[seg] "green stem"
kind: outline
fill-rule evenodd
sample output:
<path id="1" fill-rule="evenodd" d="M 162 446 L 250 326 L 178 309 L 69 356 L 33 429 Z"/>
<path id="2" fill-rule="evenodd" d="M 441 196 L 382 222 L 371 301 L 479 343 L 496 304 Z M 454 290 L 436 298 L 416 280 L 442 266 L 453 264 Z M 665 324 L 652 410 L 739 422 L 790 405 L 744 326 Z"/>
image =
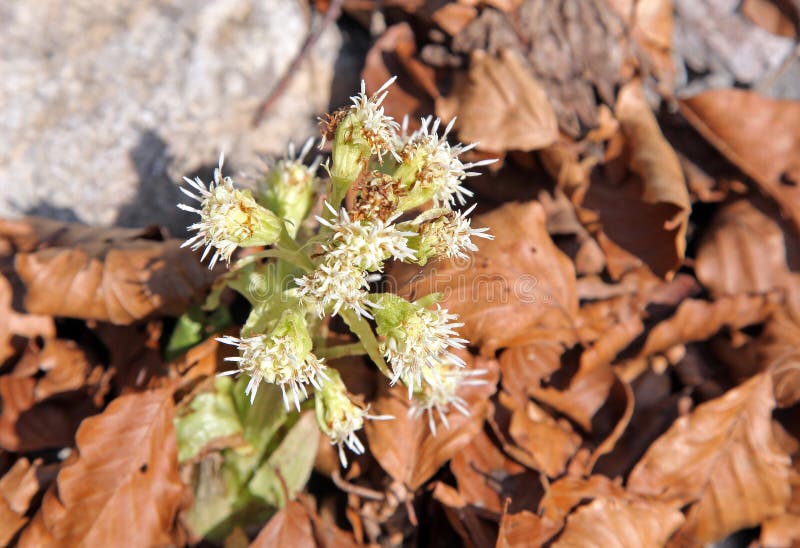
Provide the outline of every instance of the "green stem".
<path id="1" fill-rule="evenodd" d="M 391 379 L 393 377 L 381 353 L 378 341 L 368 322 L 361 316 L 353 310 L 341 310 L 340 314 L 352 332 L 358 337 L 367 353 L 379 369 L 386 377 Z"/>
<path id="2" fill-rule="evenodd" d="M 317 348 L 314 352 L 317 357 L 329 359 L 334 359 L 344 357 L 362 355 L 368 353 L 361 342 L 356 342 L 354 343 L 341 345 L 330 347 Z"/>

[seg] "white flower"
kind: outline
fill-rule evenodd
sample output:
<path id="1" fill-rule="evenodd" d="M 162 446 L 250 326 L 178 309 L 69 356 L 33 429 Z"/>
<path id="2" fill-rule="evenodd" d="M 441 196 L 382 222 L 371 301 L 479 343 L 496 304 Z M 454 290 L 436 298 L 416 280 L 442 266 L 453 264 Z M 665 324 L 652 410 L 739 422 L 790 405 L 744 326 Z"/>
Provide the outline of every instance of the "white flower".
<path id="1" fill-rule="evenodd" d="M 201 261 L 205 259 L 212 247 L 214 251 L 208 269 L 212 268 L 221 257 L 228 262 L 238 246 L 267 245 L 276 242 L 280 233 L 281 222 L 273 213 L 259 205 L 247 190 L 243 191 L 234 188 L 232 178 L 222 176 L 222 167 L 225 155 L 220 155 L 219 164 L 214 173 L 214 181 L 207 187 L 198 177 L 194 181 L 184 178 L 196 193 L 181 187 L 182 192 L 200 204 L 198 208 L 179 203 L 177 208 L 200 215 L 200 221 L 190 226 L 189 230 L 196 230 L 197 234 L 186 241 L 181 247 L 190 246 L 193 251 L 205 246 Z"/>
<path id="2" fill-rule="evenodd" d="M 488 382 L 484 379 L 476 378 L 485 374 L 487 370 L 468 370 L 457 364 L 449 363 L 445 361 L 434 366 L 423 370 L 422 374 L 425 381 L 413 395 L 412 402 L 408 412 L 411 417 L 418 418 L 427 412 L 429 427 L 433 435 L 437 433 L 435 416 L 434 412 L 438 414 L 442 423 L 449 429 L 447 414 L 452 407 L 467 417 L 470 413 L 466 401 L 457 394 L 462 387 L 482 385 Z"/>
<path id="3" fill-rule="evenodd" d="M 450 146 L 446 139 L 454 124 L 455 118 L 447 125 L 442 135 L 436 135 L 441 122 L 439 118 L 428 117 L 423 119 L 421 127 L 411 135 L 400 153 L 402 160 L 416 164 L 420 163 L 416 178 L 417 182 L 434 189 L 433 200 L 435 207 L 458 202 L 465 205 L 465 196 L 472 197 L 474 193 L 462 186 L 465 177 L 479 175 L 469 169 L 490 164 L 496 161 L 495 159 L 482 160 L 477 162 L 464 164 L 459 158 L 461 154 L 474 148 L 477 144 Z"/>
<path id="4" fill-rule="evenodd" d="M 459 366 L 464 366 L 464 361 L 448 349 L 453 348 L 462 349 L 468 341 L 459 337 L 455 329 L 465 324 L 453 322 L 458 317 L 437 306 L 434 310 L 418 307 L 415 312 L 404 315 L 399 325 L 385 331 L 386 337 L 381 345 L 381 349 L 392 368 L 393 376 L 390 384 L 394 384 L 401 379 L 408 386 L 410 398 L 414 389 L 429 377 L 424 376 L 424 371 L 436 366 L 443 360 L 448 360 Z"/>
<path id="5" fill-rule="evenodd" d="M 384 262 L 390 257 L 402 261 L 414 260 L 415 252 L 408 247 L 408 238 L 417 235 L 413 232 L 400 231 L 392 224 L 399 216 L 394 216 L 384 221 L 379 219 L 359 220 L 351 220 L 344 208 L 338 213 L 327 201 L 326 206 L 333 215 L 332 221 L 317 217 L 319 222 L 332 230 L 333 234 L 322 247 L 329 255 L 337 258 L 341 263 L 354 265 L 365 271 L 381 270 Z"/>
<path id="6" fill-rule="evenodd" d="M 318 358 L 308 351 L 292 336 L 257 335 L 252 337 L 240 338 L 229 336 L 218 338 L 220 342 L 238 347 L 240 356 L 225 358 L 238 363 L 238 369 L 222 374 L 232 374 L 243 372 L 251 377 L 245 392 L 254 401 L 258 387 L 262 381 L 280 385 L 287 411 L 290 406 L 287 394 L 287 386 L 291 393 L 293 402 L 299 412 L 300 406 L 300 392 L 306 399 L 308 395 L 304 385 L 309 384 L 316 388 L 320 388 L 321 380 L 327 378 L 323 359 Z"/>
<path id="7" fill-rule="evenodd" d="M 332 369 L 320 390 L 316 392 L 315 402 L 317 421 L 322 432 L 328 436 L 332 445 L 337 445 L 340 459 L 343 466 L 347 466 L 347 460 L 343 449 L 344 445 L 357 454 L 363 454 L 365 448 L 355 433 L 363 428 L 365 419 L 376 420 L 389 420 L 395 418 L 387 415 L 369 415 L 369 405 L 365 408 L 355 403 L 351 398 L 338 372 Z"/>
<path id="8" fill-rule="evenodd" d="M 465 259 L 469 257 L 464 251 L 477 251 L 478 247 L 473 243 L 472 238 L 477 237 L 491 240 L 495 237 L 487 233 L 488 228 L 471 228 L 471 221 L 468 217 L 476 207 L 475 204 L 464 212 L 451 212 L 428 224 L 424 225 L 420 235 L 429 246 L 432 252 L 437 256 L 445 258 L 452 258 L 456 257 Z"/>
<path id="9" fill-rule="evenodd" d="M 381 160 L 384 153 L 388 152 L 394 154 L 394 143 L 395 135 L 399 128 L 399 124 L 390 117 L 384 114 L 384 108 L 382 104 L 388 92 L 387 88 L 397 79 L 396 75 L 383 84 L 369 99 L 366 94 L 366 85 L 364 80 L 361 81 L 360 94 L 350 97 L 353 104 L 350 108 L 350 112 L 354 114 L 359 125 L 363 139 L 370 145 L 372 152 Z"/>
<path id="10" fill-rule="evenodd" d="M 335 256 L 329 255 L 314 271 L 300 278 L 295 279 L 298 289 L 298 294 L 302 301 L 313 306 L 318 316 L 323 317 L 328 309 L 332 307 L 332 315 L 338 314 L 343 307 L 351 309 L 363 316 L 371 319 L 372 315 L 368 313 L 365 307 L 371 304 L 367 300 L 369 285 L 366 272 L 353 264 L 342 261 Z"/>

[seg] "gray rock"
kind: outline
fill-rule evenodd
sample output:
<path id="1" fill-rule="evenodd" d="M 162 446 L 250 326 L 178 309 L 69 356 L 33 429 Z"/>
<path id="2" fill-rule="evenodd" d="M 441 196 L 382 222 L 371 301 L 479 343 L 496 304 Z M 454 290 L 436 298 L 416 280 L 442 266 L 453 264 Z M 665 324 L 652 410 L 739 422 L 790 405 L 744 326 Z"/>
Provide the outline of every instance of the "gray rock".
<path id="1" fill-rule="evenodd" d="M 259 129 L 249 127 L 254 110 L 285 70 L 300 47 L 308 29 L 308 4 L 301 0 L 69 0 L 30 0 L 0 3 L 4 39 L 0 43 L 0 216 L 17 216 L 30 213 L 100 225 L 142 225 L 152 222 L 164 224 L 180 235 L 189 220 L 175 208 L 181 176 L 199 174 L 207 181 L 220 151 L 225 151 L 230 174 L 256 166 L 258 153 L 281 154 L 290 140 L 299 142 L 316 133 L 316 117 L 327 110 L 334 67 L 341 41 L 338 29 L 330 25 Z"/>

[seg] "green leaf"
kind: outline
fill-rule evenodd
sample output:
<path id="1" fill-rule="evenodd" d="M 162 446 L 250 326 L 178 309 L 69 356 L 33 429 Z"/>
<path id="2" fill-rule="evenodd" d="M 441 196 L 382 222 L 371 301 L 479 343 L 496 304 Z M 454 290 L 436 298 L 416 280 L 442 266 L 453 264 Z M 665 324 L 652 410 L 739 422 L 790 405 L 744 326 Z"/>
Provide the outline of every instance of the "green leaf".
<path id="1" fill-rule="evenodd" d="M 255 495 L 263 499 L 272 506 L 283 507 L 287 502 L 286 494 L 291 501 L 306 484 L 311 474 L 319 443 L 319 429 L 313 412 L 304 412 L 297 423 L 292 427 L 276 449 L 272 453 L 267 460 L 256 472 L 249 484 L 250 491 Z"/>
<path id="2" fill-rule="evenodd" d="M 215 392 L 202 393 L 195 396 L 189 405 L 187 413 L 178 417 L 174 420 L 179 451 L 178 456 L 179 462 L 185 462 L 195 457 L 206 447 L 217 439 L 242 434 L 243 428 L 230 393 L 233 383 L 230 378 L 220 377 L 215 380 Z"/>
<path id="3" fill-rule="evenodd" d="M 192 347 L 198 344 L 212 334 L 221 330 L 231 324 L 232 320 L 227 309 L 222 307 L 210 312 L 205 312 L 200 306 L 195 306 L 188 309 L 178 320 L 164 351 L 165 359 L 169 361 L 181 356 Z"/>

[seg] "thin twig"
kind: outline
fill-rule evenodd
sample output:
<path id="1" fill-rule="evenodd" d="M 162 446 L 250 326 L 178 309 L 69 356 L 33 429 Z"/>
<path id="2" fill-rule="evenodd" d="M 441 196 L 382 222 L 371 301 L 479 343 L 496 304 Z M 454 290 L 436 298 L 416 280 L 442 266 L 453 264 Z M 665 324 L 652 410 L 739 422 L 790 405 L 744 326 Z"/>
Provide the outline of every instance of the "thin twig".
<path id="1" fill-rule="evenodd" d="M 348 482 L 342 478 L 338 470 L 334 470 L 331 475 L 331 479 L 338 488 L 348 493 L 354 494 L 362 498 L 372 500 L 381 501 L 385 499 L 384 493 L 375 490 L 360 486 L 358 486 Z"/>
<path id="2" fill-rule="evenodd" d="M 260 125 L 266 115 L 274 105 L 277 100 L 285 91 L 302 62 L 309 54 L 320 37 L 331 23 L 339 17 L 341 10 L 343 0 L 331 0 L 329 4 L 328 8 L 316 29 L 313 28 L 313 23 L 309 31 L 301 48 L 285 72 L 266 98 L 262 101 L 256 111 L 252 121 L 252 127 L 256 127 Z"/>

